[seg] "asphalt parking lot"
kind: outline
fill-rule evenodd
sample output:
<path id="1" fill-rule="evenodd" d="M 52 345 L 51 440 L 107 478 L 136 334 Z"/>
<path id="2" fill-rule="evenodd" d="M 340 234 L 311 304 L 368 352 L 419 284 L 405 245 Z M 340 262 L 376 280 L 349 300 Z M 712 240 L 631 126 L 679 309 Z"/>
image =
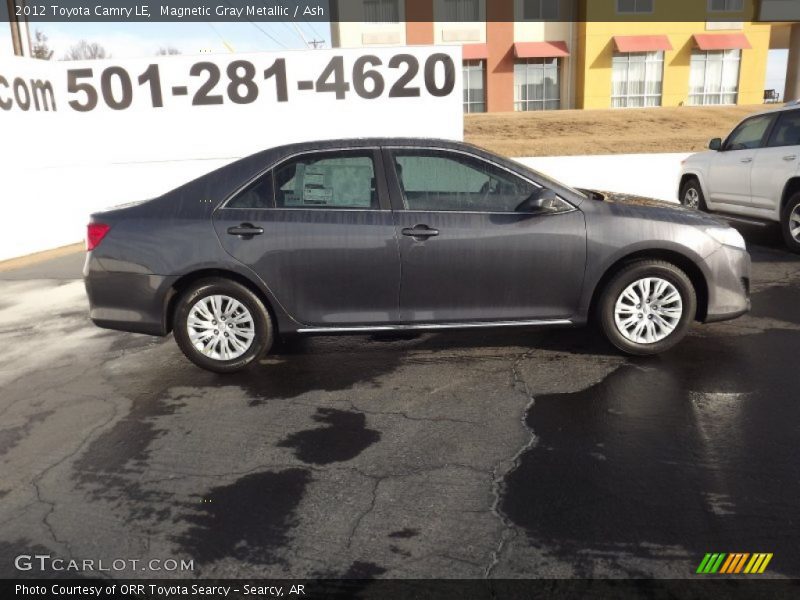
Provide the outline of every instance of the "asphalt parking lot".
<path id="1" fill-rule="evenodd" d="M 0 274 L 0 573 L 15 578 L 14 556 L 44 552 L 65 559 L 194 559 L 190 573 L 154 573 L 126 567 L 118 577 L 588 577 L 691 577 L 706 552 L 774 552 L 766 577 L 800 577 L 800 463 L 797 452 L 800 445 L 800 258 L 784 251 L 770 233 L 746 232 L 754 260 L 753 313 L 737 321 L 698 327 L 680 347 L 655 359 L 624 359 L 589 331 L 514 331 L 432 334 L 402 337 L 337 337 L 289 341 L 254 370 L 226 378 L 202 371 L 185 360 L 172 341 L 96 329 L 87 319 L 87 305 L 80 276 L 82 253 Z"/>

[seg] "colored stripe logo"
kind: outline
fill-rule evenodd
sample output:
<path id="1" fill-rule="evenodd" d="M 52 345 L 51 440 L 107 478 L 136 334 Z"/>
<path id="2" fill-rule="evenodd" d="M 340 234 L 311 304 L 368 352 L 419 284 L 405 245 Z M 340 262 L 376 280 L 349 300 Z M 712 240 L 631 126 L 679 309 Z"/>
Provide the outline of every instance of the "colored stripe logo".
<path id="1" fill-rule="evenodd" d="M 697 574 L 760 574 L 764 573 L 774 553 L 706 553 L 696 571 Z"/>

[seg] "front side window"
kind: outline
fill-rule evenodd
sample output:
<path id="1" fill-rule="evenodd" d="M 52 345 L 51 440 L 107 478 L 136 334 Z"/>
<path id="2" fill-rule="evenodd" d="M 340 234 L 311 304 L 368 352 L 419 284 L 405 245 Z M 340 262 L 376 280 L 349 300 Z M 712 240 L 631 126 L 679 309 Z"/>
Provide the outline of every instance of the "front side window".
<path id="1" fill-rule="evenodd" d="M 561 105 L 561 94 L 559 76 L 559 58 L 532 58 L 519 61 L 514 66 L 515 110 L 520 111 L 545 110 L 558 110 Z"/>
<path id="2" fill-rule="evenodd" d="M 480 9 L 479 0 L 442 0 L 443 3 L 442 8 L 443 8 L 442 21 L 459 22 L 480 21 Z"/>
<path id="3" fill-rule="evenodd" d="M 743 11 L 744 7 L 743 4 L 744 4 L 743 0 L 709 0 L 709 11 L 714 12 L 738 12 Z"/>
<path id="4" fill-rule="evenodd" d="M 713 105 L 736 104 L 738 96 L 739 78 L 739 70 L 741 54 L 739 49 L 732 50 L 706 51 L 697 50 L 693 51 L 691 59 L 689 105 Z"/>
<path id="5" fill-rule="evenodd" d="M 625 107 L 645 107 L 661 105 L 664 58 L 664 52 L 615 53 L 613 59 L 613 72 L 612 107 L 616 108 Z"/>
<path id="6" fill-rule="evenodd" d="M 522 0 L 522 18 L 525 20 L 557 20 L 559 15 L 559 4 L 560 0 Z"/>
<path id="7" fill-rule="evenodd" d="M 630 13 L 653 13 L 655 0 L 617 0 L 617 12 L 621 14 Z"/>
<path id="8" fill-rule="evenodd" d="M 364 22 L 369 23 L 378 23 L 382 24 L 395 23 L 399 23 L 399 9 L 398 0 L 364 0 Z"/>
<path id="9" fill-rule="evenodd" d="M 463 105 L 465 113 L 481 113 L 486 111 L 485 79 L 484 74 L 485 72 L 484 61 L 480 60 L 469 60 L 463 62 Z"/>
<path id="10" fill-rule="evenodd" d="M 786 146 L 800 146 L 800 111 L 794 110 L 781 113 L 778 123 L 770 137 L 769 146 L 773 147 Z"/>
<path id="11" fill-rule="evenodd" d="M 772 121 L 773 115 L 763 115 L 746 120 L 737 127 L 729 137 L 725 144 L 725 151 L 753 149 L 761 147 L 766 132 Z"/>
<path id="12" fill-rule="evenodd" d="M 398 150 L 393 153 L 398 178 L 404 197 L 404 205 L 407 210 L 418 211 L 506 212 L 514 212 L 519 205 L 537 190 L 536 186 L 496 166 L 471 156 L 436 150 Z"/>
<path id="13" fill-rule="evenodd" d="M 302 155 L 281 165 L 274 170 L 275 204 L 276 208 L 368 209 L 378 209 L 379 205 L 373 157 L 373 152 L 369 150 L 324 152 Z"/>

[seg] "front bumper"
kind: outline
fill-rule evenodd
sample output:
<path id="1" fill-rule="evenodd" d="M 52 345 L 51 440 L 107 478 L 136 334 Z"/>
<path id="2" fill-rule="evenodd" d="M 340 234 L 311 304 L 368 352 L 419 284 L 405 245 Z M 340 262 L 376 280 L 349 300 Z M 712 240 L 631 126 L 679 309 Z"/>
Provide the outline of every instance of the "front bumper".
<path id="1" fill-rule="evenodd" d="M 703 322 L 710 323 L 733 319 L 749 312 L 751 305 L 750 296 L 751 259 L 748 251 L 728 246 L 722 246 L 705 260 L 710 273 L 708 280 L 708 304 L 707 315 Z"/>
<path id="2" fill-rule="evenodd" d="M 172 292 L 172 285 L 177 278 L 136 272 L 109 270 L 105 268 L 101 259 L 95 258 L 89 251 L 84 267 L 84 281 L 90 306 L 90 319 L 98 326 L 104 328 L 160 336 L 166 335 L 169 331 L 166 307 Z"/>

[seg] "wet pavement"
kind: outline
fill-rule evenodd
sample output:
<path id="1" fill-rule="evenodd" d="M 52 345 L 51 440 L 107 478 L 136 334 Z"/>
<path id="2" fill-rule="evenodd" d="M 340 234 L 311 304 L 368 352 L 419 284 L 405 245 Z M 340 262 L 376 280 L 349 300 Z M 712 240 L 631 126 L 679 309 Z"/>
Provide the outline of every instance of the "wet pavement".
<path id="1" fill-rule="evenodd" d="M 618 355 L 590 330 L 493 332 L 300 339 L 283 342 L 277 353 L 246 373 L 223 377 L 200 371 L 183 358 L 171 338 L 159 339 L 97 329 L 87 321 L 79 254 L 0 274 L 0 345 L 7 350 L 0 368 L 0 576 L 19 576 L 12 565 L 15 555 L 41 553 L 67 559 L 194 559 L 193 572 L 150 572 L 126 567 L 119 577 L 691 577 L 706 552 L 774 552 L 766 575 L 800 577 L 800 460 L 800 371 L 800 258 L 784 251 L 768 234 L 746 231 L 754 257 L 753 314 L 733 322 L 695 327 L 686 342 L 660 358 L 630 359 Z"/>

